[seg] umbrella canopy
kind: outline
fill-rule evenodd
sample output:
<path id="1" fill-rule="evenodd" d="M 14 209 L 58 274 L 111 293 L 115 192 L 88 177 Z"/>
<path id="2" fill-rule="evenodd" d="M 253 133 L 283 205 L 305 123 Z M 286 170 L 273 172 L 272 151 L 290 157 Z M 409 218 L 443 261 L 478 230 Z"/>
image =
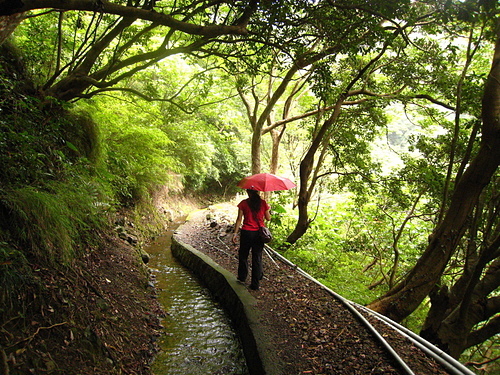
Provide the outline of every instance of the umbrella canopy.
<path id="1" fill-rule="evenodd" d="M 259 174 L 255 174 L 244 178 L 239 182 L 238 182 L 237 186 L 243 189 L 247 189 L 261 191 L 269 191 L 288 190 L 296 186 L 292 181 L 286 178 L 267 173 L 261 173 Z"/>

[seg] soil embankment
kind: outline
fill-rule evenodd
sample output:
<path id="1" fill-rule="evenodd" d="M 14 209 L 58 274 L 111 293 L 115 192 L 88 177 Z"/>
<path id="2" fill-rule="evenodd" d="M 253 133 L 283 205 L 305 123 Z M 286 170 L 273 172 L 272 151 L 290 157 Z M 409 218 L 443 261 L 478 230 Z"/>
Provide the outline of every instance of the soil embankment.
<path id="1" fill-rule="evenodd" d="M 157 351 L 156 341 L 161 331 L 158 317 L 164 313 L 158 303 L 148 267 L 143 263 L 140 252 L 141 244 L 148 241 L 147 235 L 138 228 L 157 226 L 159 231 L 176 217 L 185 217 L 185 212 L 195 209 L 196 203 L 183 199 L 160 202 L 158 207 L 169 207 L 159 211 L 165 218 L 161 225 L 144 215 L 141 222 L 133 222 L 132 215 L 121 214 L 116 220 L 120 228 L 120 232 L 106 233 L 95 233 L 100 239 L 93 242 L 100 244 L 85 248 L 84 253 L 65 266 L 53 267 L 31 264 L 33 277 L 20 282 L 16 303 L 23 307 L 15 312 L 6 305 L 0 307 L 0 375 L 48 374 L 71 375 L 151 374 L 150 365 Z"/>
<path id="2" fill-rule="evenodd" d="M 109 238 L 103 247 L 91 250 L 83 257 L 74 261 L 71 267 L 59 270 L 42 267 L 35 268 L 36 278 L 26 294 L 21 295 L 27 305 L 23 313 L 12 317 L 0 327 L 1 370 L 2 375 L 51 374 L 71 375 L 148 374 L 149 365 L 156 350 L 155 338 L 159 335 L 158 315 L 162 314 L 154 295 L 154 289 L 148 285 L 149 275 L 135 249 L 125 242 L 116 238 Z"/>

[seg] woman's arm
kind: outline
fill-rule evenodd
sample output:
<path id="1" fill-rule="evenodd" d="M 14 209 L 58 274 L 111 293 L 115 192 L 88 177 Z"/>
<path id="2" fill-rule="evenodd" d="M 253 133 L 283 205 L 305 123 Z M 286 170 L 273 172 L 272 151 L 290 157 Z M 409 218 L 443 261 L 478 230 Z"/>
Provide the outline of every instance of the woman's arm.
<path id="1" fill-rule="evenodd" d="M 268 221 L 271 219 L 270 208 L 271 210 L 271 208 L 268 203 L 264 201 L 266 205 L 267 209 L 264 214 L 264 219 Z"/>
<path id="2" fill-rule="evenodd" d="M 265 213 L 264 217 L 268 222 L 271 218 L 270 209 L 266 210 Z"/>
<path id="3" fill-rule="evenodd" d="M 234 230 L 232 241 L 236 244 L 237 242 L 237 235 L 241 225 L 243 215 L 243 211 L 239 208 L 238 210 L 238 214 L 235 225 Z"/>

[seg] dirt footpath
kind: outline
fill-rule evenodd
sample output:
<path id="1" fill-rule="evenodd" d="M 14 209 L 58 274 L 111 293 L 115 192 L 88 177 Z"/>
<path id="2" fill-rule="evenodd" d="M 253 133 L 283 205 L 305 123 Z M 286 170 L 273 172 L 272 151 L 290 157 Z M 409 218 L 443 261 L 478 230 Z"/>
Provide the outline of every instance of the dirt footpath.
<path id="1" fill-rule="evenodd" d="M 250 292 L 258 301 L 258 307 L 262 312 L 261 325 L 279 339 L 275 342 L 275 349 L 285 368 L 285 374 L 343 374 L 347 375 L 388 374 L 398 374 L 403 373 L 378 342 L 341 303 L 324 289 L 269 253 L 265 253 L 263 257 L 264 277 L 259 290 L 255 291 L 248 288 Z M 237 210 L 232 204 L 221 204 L 193 213 L 185 224 L 180 227 L 177 235 L 180 240 L 211 257 L 219 265 L 236 275 L 237 267 L 237 247 L 230 241 Z M 430 359 L 410 342 L 384 324 L 377 324 L 377 329 L 416 374 L 447 374 L 440 365 Z"/>

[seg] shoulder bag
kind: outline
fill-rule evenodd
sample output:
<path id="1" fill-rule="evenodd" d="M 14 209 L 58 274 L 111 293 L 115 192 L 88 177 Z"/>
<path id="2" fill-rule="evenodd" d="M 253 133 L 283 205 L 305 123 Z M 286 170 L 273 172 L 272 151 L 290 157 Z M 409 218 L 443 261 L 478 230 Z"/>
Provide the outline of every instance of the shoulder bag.
<path id="1" fill-rule="evenodd" d="M 257 217 L 253 211 L 252 212 L 253 216 L 254 214 L 254 218 L 259 225 L 259 229 L 258 232 L 259 236 L 264 243 L 270 243 L 273 238 L 271 231 L 265 226 L 260 226 L 260 223 Z"/>

